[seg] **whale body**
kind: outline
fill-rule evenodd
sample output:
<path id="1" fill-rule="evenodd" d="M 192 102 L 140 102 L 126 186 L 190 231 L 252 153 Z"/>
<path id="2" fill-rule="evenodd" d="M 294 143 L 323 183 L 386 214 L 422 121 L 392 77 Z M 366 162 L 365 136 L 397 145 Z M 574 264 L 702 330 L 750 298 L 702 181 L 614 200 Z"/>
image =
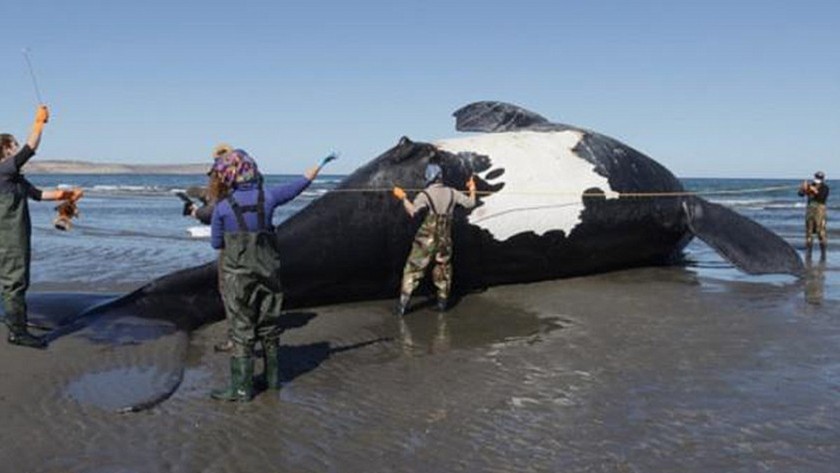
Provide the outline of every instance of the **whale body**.
<path id="1" fill-rule="evenodd" d="M 781 273 L 800 275 L 804 268 L 798 253 L 779 236 L 740 214 L 685 192 L 679 180 L 661 164 L 617 140 L 586 129 L 554 123 L 533 112 L 502 102 L 477 102 L 455 111 L 456 129 L 473 134 L 429 143 L 415 142 L 403 137 L 395 146 L 353 172 L 340 184 L 274 229 L 282 252 L 284 305 L 290 308 L 346 301 L 397 297 L 403 266 L 421 218 L 410 219 L 389 191 L 396 184 L 411 191 L 422 188 L 426 163 L 437 162 L 444 168 L 445 184 L 463 190 L 470 175 L 477 177 L 478 203 L 472 210 L 456 209 L 453 227 L 453 290 L 456 295 L 496 285 L 577 276 L 634 267 L 672 264 L 681 261 L 683 248 L 696 236 L 702 239 L 738 268 L 750 274 Z M 217 285 L 217 264 L 209 263 L 158 278 L 133 292 L 88 311 L 167 319 L 188 330 L 225 317 Z"/>

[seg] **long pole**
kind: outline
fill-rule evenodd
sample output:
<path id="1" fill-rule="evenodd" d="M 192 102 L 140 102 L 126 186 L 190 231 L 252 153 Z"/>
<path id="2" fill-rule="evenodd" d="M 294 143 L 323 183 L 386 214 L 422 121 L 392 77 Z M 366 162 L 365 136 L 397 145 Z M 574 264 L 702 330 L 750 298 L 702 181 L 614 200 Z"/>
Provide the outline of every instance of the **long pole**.
<path id="1" fill-rule="evenodd" d="M 31 78 L 37 99 L 39 104 L 43 104 L 43 101 L 31 61 L 29 57 L 29 52 L 26 48 L 21 51 L 26 61 Z"/>

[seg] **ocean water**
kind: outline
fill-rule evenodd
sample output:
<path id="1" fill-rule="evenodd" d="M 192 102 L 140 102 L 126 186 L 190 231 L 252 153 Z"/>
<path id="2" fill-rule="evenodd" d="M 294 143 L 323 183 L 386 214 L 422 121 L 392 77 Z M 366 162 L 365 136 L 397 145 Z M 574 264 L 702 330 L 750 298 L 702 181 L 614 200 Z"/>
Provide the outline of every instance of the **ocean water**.
<path id="1" fill-rule="evenodd" d="M 86 191 L 80 206 L 80 214 L 70 232 L 62 232 L 53 228 L 52 221 L 55 215 L 53 202 L 30 202 L 33 225 L 33 252 L 32 281 L 34 290 L 67 289 L 69 284 L 76 290 L 92 292 L 134 288 L 153 278 L 181 269 L 211 261 L 215 255 L 207 240 L 190 236 L 189 229 L 198 225 L 195 220 L 181 215 L 182 203 L 174 194 L 191 186 L 203 185 L 207 179 L 201 175 L 29 175 L 29 179 L 39 187 L 80 186 Z M 795 193 L 799 180 L 763 179 L 706 179 L 683 179 L 685 187 L 711 201 L 728 207 L 766 226 L 804 253 L 804 223 L 805 201 Z M 740 273 L 702 242 L 696 239 L 687 248 L 688 269 L 706 276 L 727 280 L 772 281 L 773 277 L 756 277 Z M 837 242 L 840 235 L 840 224 L 834 225 L 840 205 L 840 197 L 829 197 L 829 263 L 821 267 L 828 292 L 837 294 Z M 278 224 L 336 186 L 344 176 L 323 175 L 301 196 L 277 210 L 273 221 Z M 268 185 L 285 182 L 295 177 L 291 175 L 270 175 L 266 177 Z"/>
<path id="2" fill-rule="evenodd" d="M 200 225 L 197 220 L 182 215 L 183 203 L 175 194 L 190 187 L 206 185 L 206 175 L 126 175 L 51 174 L 26 176 L 32 183 L 41 188 L 79 186 L 86 193 L 79 203 L 80 216 L 73 220 L 72 230 L 65 232 L 53 228 L 55 202 L 30 202 L 33 232 L 32 290 L 75 290 L 87 292 L 130 290 L 156 277 L 213 260 L 216 254 L 206 238 L 191 238 L 189 229 Z M 341 181 L 343 176 L 321 175 L 302 195 L 276 210 L 273 221 L 277 224 L 294 214 Z M 270 175 L 265 177 L 268 185 L 281 184 L 297 177 L 293 175 Z"/>
<path id="3" fill-rule="evenodd" d="M 687 190 L 694 192 L 710 201 L 727 207 L 761 224 L 786 240 L 805 257 L 804 218 L 806 210 L 806 200 L 796 194 L 802 180 L 780 179 L 729 179 L 695 178 L 682 180 Z M 818 288 L 819 296 L 814 298 L 815 302 L 824 298 L 836 300 L 840 297 L 840 253 L 838 243 L 840 236 L 840 226 L 837 222 L 837 217 L 840 212 L 840 198 L 830 195 L 828 201 L 828 255 L 826 261 L 820 262 L 818 245 L 815 241 L 811 262 L 806 259 L 806 287 Z M 790 282 L 790 277 L 773 275 L 761 276 L 747 275 L 737 270 L 703 242 L 695 238 L 686 249 L 688 268 L 701 276 L 725 281 L 784 284 Z M 836 191 L 836 184 L 829 181 L 828 185 Z"/>

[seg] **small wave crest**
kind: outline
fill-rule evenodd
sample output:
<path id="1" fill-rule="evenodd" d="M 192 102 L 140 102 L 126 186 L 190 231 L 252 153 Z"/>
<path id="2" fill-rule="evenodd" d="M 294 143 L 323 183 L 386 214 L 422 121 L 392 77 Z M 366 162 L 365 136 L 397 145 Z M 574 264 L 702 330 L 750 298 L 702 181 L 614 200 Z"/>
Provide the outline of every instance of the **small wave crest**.
<path id="1" fill-rule="evenodd" d="M 330 190 L 326 189 L 313 189 L 315 190 L 310 190 L 304 191 L 301 195 L 304 197 L 311 197 L 309 198 L 319 197 L 326 194 Z"/>
<path id="2" fill-rule="evenodd" d="M 733 207 L 751 209 L 800 209 L 806 206 L 804 202 L 780 200 L 755 198 L 753 199 L 709 199 L 711 202 L 728 207 Z"/>
<path id="3" fill-rule="evenodd" d="M 106 184 L 98 184 L 86 189 L 86 192 L 101 195 L 137 195 L 150 196 L 159 195 L 164 196 L 178 191 L 168 187 L 150 185 L 134 185 L 120 184 L 116 185 Z"/>

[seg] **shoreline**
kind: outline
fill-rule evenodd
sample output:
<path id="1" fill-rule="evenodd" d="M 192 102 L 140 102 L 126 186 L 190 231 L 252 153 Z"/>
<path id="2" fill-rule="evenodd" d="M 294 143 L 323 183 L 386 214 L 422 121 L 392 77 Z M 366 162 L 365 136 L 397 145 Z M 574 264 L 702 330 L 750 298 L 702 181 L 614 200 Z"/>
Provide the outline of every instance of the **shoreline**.
<path id="1" fill-rule="evenodd" d="M 85 161 L 67 160 L 30 160 L 24 167 L 22 172 L 33 174 L 171 174 L 175 175 L 196 174 L 205 175 L 211 163 L 171 164 L 131 164 L 109 163 L 98 163 Z"/>

